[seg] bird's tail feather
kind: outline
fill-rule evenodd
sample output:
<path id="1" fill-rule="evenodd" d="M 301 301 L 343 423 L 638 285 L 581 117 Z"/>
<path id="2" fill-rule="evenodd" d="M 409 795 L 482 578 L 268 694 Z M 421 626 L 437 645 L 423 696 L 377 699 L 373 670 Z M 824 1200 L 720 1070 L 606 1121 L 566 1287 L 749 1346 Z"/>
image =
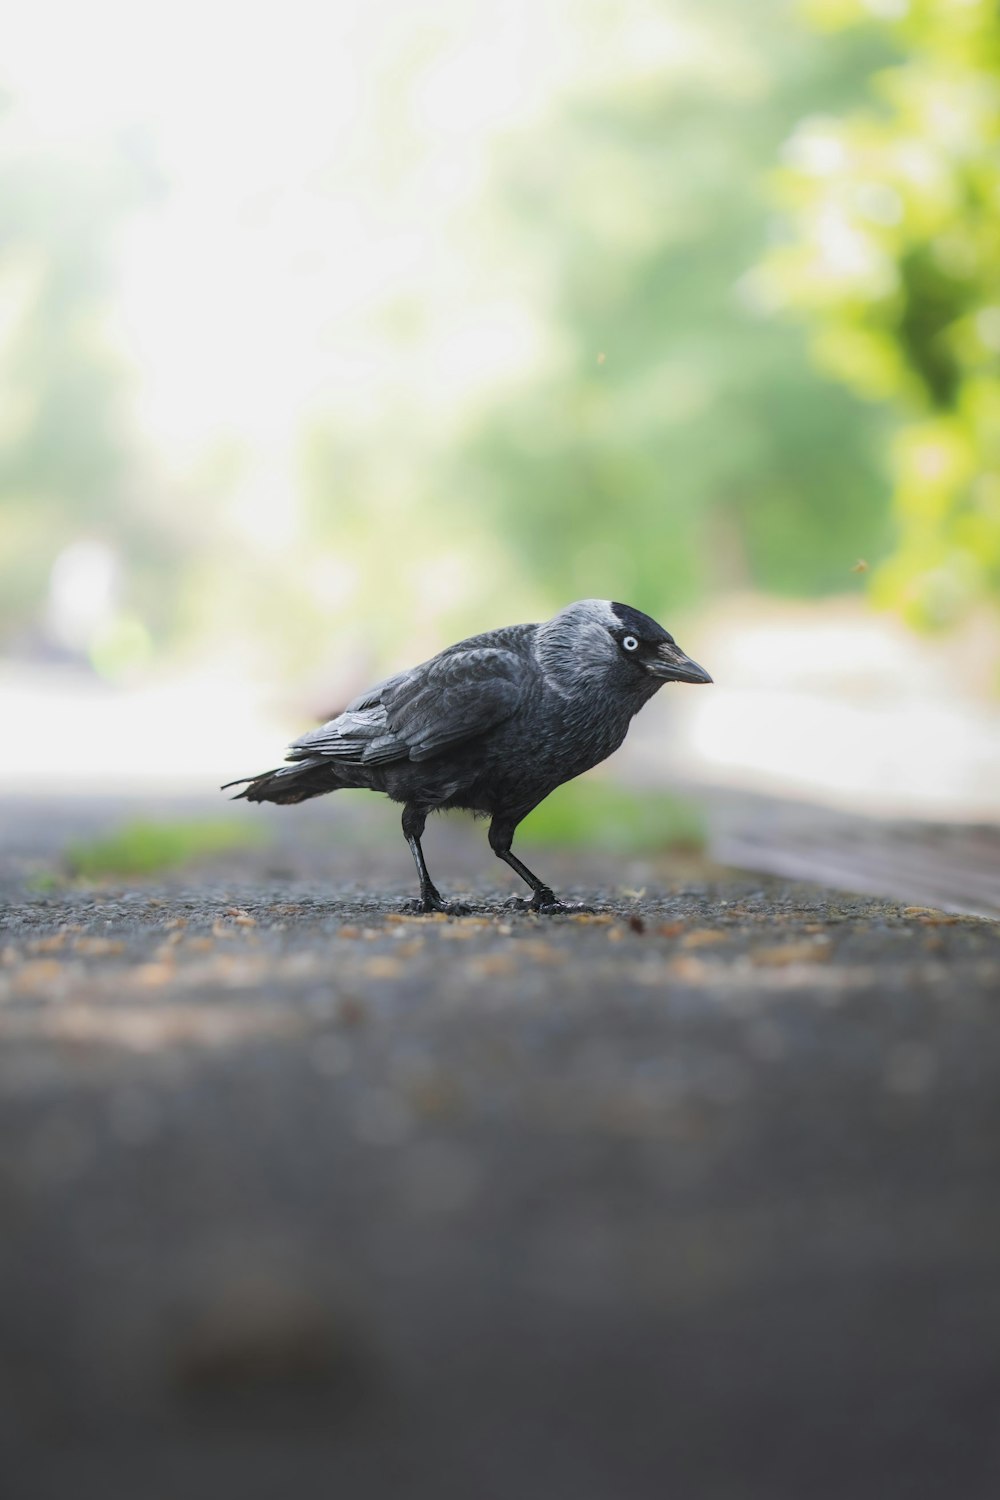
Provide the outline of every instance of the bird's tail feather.
<path id="1" fill-rule="evenodd" d="M 283 766 L 255 776 L 237 779 L 220 788 L 225 791 L 233 786 L 243 786 L 243 790 L 236 793 L 233 800 L 245 799 L 253 802 L 296 803 L 335 789 L 338 783 L 332 774 L 328 758 L 314 757 L 299 762 Z"/>

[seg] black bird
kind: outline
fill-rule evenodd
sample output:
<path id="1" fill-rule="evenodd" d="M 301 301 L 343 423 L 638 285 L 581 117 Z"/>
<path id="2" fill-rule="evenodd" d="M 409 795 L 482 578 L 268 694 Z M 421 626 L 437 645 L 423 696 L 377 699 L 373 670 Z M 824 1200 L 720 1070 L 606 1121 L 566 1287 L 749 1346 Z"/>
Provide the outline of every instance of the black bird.
<path id="1" fill-rule="evenodd" d="M 419 910 L 429 912 L 449 909 L 431 880 L 420 843 L 428 812 L 455 807 L 490 816 L 490 848 L 531 886 L 535 911 L 559 911 L 554 892 L 510 851 L 517 824 L 555 788 L 604 760 L 623 742 L 633 716 L 665 682 L 711 683 L 710 675 L 682 652 L 670 635 L 650 617 L 624 604 L 591 599 L 572 603 L 546 623 L 509 626 L 463 640 L 424 663 L 385 680 L 352 701 L 342 714 L 292 743 L 283 767 L 226 785 L 246 785 L 236 796 L 259 802 L 294 803 L 341 788 L 370 788 L 404 805 L 402 825 L 420 880 Z"/>

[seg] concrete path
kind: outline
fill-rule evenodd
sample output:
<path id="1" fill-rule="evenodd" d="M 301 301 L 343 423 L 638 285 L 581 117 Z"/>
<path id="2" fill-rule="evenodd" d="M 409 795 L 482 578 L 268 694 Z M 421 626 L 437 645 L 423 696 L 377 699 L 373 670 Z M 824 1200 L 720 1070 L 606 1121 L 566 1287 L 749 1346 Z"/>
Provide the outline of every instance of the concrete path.
<path id="1" fill-rule="evenodd" d="M 0 1436 L 4 1500 L 40 1497 L 413 1496 L 444 1500 L 884 1500 L 910 1496 L 981 1500 L 1000 1494 L 1000 926 L 703 868 L 538 857 L 540 871 L 595 911 L 544 920 L 502 905 L 514 888 L 484 852 L 483 829 L 431 831 L 432 870 L 441 887 L 480 902 L 469 918 L 409 919 L 398 908 L 411 887 L 406 848 L 320 814 L 274 820 L 283 844 L 151 884 L 28 888 L 69 828 L 98 824 L 109 810 L 85 807 L 9 820 L 0 893 Z"/>

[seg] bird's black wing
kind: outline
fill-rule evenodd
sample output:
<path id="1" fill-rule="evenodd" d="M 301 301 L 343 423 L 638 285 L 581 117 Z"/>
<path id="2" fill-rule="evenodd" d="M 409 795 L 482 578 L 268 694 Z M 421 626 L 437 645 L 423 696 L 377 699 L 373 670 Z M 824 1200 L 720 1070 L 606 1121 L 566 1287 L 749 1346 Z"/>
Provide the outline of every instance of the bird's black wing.
<path id="1" fill-rule="evenodd" d="M 381 704 L 383 692 L 393 687 L 409 674 L 403 672 L 386 679 L 381 680 L 349 702 L 345 711 L 350 714 L 377 707 Z"/>
<path id="2" fill-rule="evenodd" d="M 529 669 L 521 656 L 503 649 L 483 647 L 446 653 L 388 683 L 380 696 L 389 730 L 406 745 L 409 760 L 417 762 L 428 760 L 449 747 L 479 737 L 513 714 L 520 703 Z"/>
<path id="3" fill-rule="evenodd" d="M 289 759 L 297 760 L 318 756 L 371 765 L 407 759 L 417 762 L 429 760 L 445 749 L 483 734 L 512 714 L 518 706 L 530 668 L 516 653 L 500 648 L 480 647 L 448 652 L 383 682 L 356 698 L 338 718 L 302 736 L 290 749 Z"/>

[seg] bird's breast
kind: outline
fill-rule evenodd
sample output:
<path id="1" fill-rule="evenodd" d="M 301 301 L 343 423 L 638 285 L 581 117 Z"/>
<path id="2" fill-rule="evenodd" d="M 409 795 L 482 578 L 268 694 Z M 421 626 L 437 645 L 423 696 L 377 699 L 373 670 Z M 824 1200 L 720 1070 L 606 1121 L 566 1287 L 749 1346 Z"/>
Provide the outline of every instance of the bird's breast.
<path id="1" fill-rule="evenodd" d="M 627 732 L 633 713 L 613 700 L 600 700 L 581 703 L 563 700 L 554 708 L 548 704 L 546 712 L 527 716 L 522 722 L 512 721 L 506 743 L 497 745 L 493 761 L 496 772 L 503 781 L 537 790 L 544 786 L 549 790 L 599 764 L 620 746 Z"/>
<path id="2" fill-rule="evenodd" d="M 603 761 L 621 745 L 637 704 L 623 703 L 610 694 L 594 694 L 574 699 L 548 693 L 527 699 L 521 710 L 487 735 L 460 747 L 457 751 L 420 766 L 419 793 L 430 805 L 458 807 L 495 815 L 535 806 L 557 787 Z M 415 768 L 408 765 L 407 785 Z"/>

